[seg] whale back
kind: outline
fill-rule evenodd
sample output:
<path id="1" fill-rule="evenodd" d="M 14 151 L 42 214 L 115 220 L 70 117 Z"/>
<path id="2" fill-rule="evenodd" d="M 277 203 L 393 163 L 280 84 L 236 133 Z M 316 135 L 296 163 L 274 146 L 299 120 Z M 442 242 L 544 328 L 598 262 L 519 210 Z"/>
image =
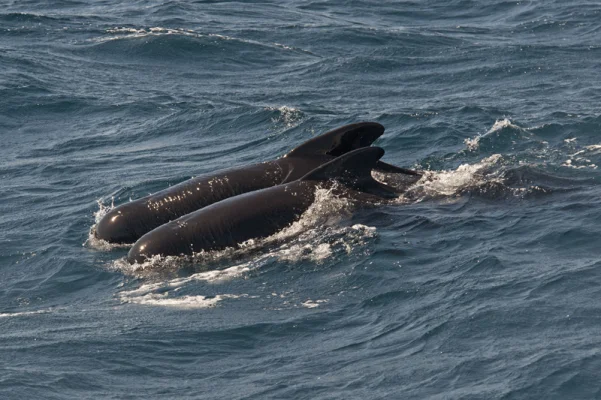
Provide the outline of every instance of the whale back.
<path id="1" fill-rule="evenodd" d="M 384 154 L 384 149 L 377 147 L 368 147 L 354 150 L 339 157 L 313 170 L 300 179 L 302 181 L 322 181 L 333 180 L 339 182 L 348 187 L 357 191 L 371 194 L 385 198 L 393 198 L 398 196 L 398 193 L 392 188 L 375 180 L 371 175 L 371 171 L 376 167 L 379 160 Z"/>

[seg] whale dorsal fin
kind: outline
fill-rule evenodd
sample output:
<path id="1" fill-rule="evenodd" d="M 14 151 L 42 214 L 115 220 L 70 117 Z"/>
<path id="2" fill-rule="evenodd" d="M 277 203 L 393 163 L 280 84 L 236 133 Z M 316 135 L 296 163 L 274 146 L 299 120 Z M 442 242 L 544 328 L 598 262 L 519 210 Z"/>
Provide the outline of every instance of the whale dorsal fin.
<path id="1" fill-rule="evenodd" d="M 362 122 L 343 126 L 330 131 L 307 141 L 294 149 L 283 157 L 289 157 L 327 155 L 334 157 L 338 157 L 354 150 L 371 146 L 372 143 L 384 133 L 385 128 L 381 124 L 373 122 Z M 412 170 L 399 167 L 379 161 L 375 165 L 374 169 L 381 172 L 392 173 L 398 173 L 410 175 L 421 176 L 419 172 Z"/>
<path id="2" fill-rule="evenodd" d="M 387 198 L 397 197 L 398 194 L 390 187 L 377 181 L 371 176 L 371 172 L 376 166 L 378 161 L 384 154 L 384 149 L 377 147 L 368 147 L 354 150 L 339 157 L 313 170 L 299 180 L 323 181 L 332 179 L 340 182 L 354 189 L 364 192 Z"/>
<path id="3" fill-rule="evenodd" d="M 362 122 L 343 126 L 330 131 L 309 140 L 294 149 L 287 154 L 286 157 L 299 156 L 329 155 L 337 157 L 356 149 L 370 146 L 373 142 L 383 134 L 385 128 L 381 124 L 373 122 Z"/>

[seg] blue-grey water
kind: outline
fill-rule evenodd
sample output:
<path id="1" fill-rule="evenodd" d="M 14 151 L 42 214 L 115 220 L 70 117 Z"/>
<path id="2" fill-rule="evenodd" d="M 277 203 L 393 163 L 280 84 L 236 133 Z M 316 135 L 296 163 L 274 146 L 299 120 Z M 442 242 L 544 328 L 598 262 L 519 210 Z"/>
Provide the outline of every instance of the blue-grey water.
<path id="1" fill-rule="evenodd" d="M 601 399 L 601 63 L 601 3 L 589 1 L 268 1 L 56 0 L 5 0 L 0 3 L 0 393 L 2 399 L 50 398 L 363 399 Z M 192 264 L 172 260 L 131 267 L 122 261 L 128 248 L 108 246 L 88 238 L 97 218 L 108 208 L 210 171 L 276 158 L 310 137 L 341 125 L 364 120 L 381 122 L 388 130 L 376 143 L 386 149 L 385 161 L 429 172 L 394 204 L 348 213 L 336 198 L 323 194 L 296 233 L 282 243 L 265 243 L 252 251 L 214 254 Z"/>

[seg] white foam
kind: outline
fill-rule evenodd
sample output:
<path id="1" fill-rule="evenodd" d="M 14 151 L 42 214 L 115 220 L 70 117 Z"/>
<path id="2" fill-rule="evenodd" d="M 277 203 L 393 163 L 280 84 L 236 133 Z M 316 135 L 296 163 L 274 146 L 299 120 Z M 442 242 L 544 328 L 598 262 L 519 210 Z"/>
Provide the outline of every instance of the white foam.
<path id="1" fill-rule="evenodd" d="M 596 169 L 599 167 L 595 164 L 590 162 L 591 160 L 578 157 L 579 158 L 573 159 L 568 159 L 561 164 L 561 166 L 574 169 Z M 583 161 L 583 162 L 587 162 L 590 164 L 578 165 L 577 165 L 573 163 L 574 161 L 578 162 Z"/>
<path id="2" fill-rule="evenodd" d="M 44 309 L 46 310 L 27 311 L 23 312 L 7 313 L 0 313 L 0 318 L 11 318 L 25 316 L 35 315 L 47 313 L 51 312 L 51 309 Z"/>
<path id="3" fill-rule="evenodd" d="M 108 206 L 104 204 L 103 199 L 98 199 L 97 202 L 99 208 L 98 211 L 94 212 L 94 214 L 95 224 L 99 223 L 104 216 L 111 210 L 114 208 L 114 197 L 111 197 L 111 204 L 109 205 Z"/>
<path id="4" fill-rule="evenodd" d="M 317 263 L 321 263 L 330 258 L 336 253 L 337 249 L 349 254 L 357 247 L 363 246 L 367 240 L 376 236 L 376 228 L 358 224 L 356 224 L 351 227 L 344 227 L 330 228 L 330 230 L 319 234 L 317 230 L 310 230 L 301 236 L 294 242 L 281 245 L 277 250 L 271 255 L 281 261 L 297 262 L 305 260 Z"/>
<path id="5" fill-rule="evenodd" d="M 480 134 L 473 138 L 467 138 L 463 140 L 466 146 L 469 151 L 473 151 L 478 149 L 482 138 L 495 132 L 497 132 L 505 128 L 522 129 L 524 128 L 512 123 L 509 119 L 505 118 L 501 120 L 496 120 L 492 127 L 484 134 Z"/>
<path id="6" fill-rule="evenodd" d="M 507 128 L 521 129 L 521 127 L 512 123 L 509 119 L 505 118 L 501 120 L 496 120 L 492 127 L 485 133 L 488 134 Z"/>
<path id="7" fill-rule="evenodd" d="M 314 301 L 310 299 L 308 299 L 308 300 L 300 304 L 304 307 L 309 308 L 316 308 L 320 306 L 320 305 L 328 302 L 329 301 L 324 299 L 320 300 L 316 300 Z"/>
<path id="8" fill-rule="evenodd" d="M 298 125 L 302 120 L 304 116 L 301 110 L 291 107 L 285 105 L 278 107 L 266 107 L 266 110 L 273 111 L 278 111 L 279 113 L 278 117 L 272 118 L 272 122 L 275 124 L 283 124 L 287 128 L 291 128 Z"/>
<path id="9" fill-rule="evenodd" d="M 205 282 L 215 284 L 231 280 L 240 276 L 251 270 L 251 261 L 219 270 L 212 270 L 195 273 L 187 277 L 176 278 L 166 282 L 142 284 L 139 288 L 129 291 L 128 293 L 138 295 L 165 288 L 172 289 L 181 287 L 191 282 Z M 145 277 L 138 273 L 136 276 L 141 277 Z"/>
<path id="10" fill-rule="evenodd" d="M 232 260 L 252 256 L 252 260 L 234 265 L 226 269 L 201 272 L 189 276 L 158 284 L 153 289 L 160 289 L 178 287 L 193 281 L 217 282 L 237 278 L 262 265 L 269 259 L 275 259 L 292 262 L 307 260 L 320 263 L 341 251 L 351 253 L 355 247 L 364 245 L 367 240 L 376 236 L 376 228 L 358 224 L 351 227 L 338 225 L 341 220 L 350 216 L 353 209 L 352 201 L 334 195 L 335 187 L 328 189 L 320 188 L 316 190 L 315 200 L 298 221 L 266 238 L 250 240 L 236 247 L 217 251 L 202 251 L 189 258 L 156 256 L 142 263 L 129 264 L 125 259 L 116 260 L 110 267 L 125 274 L 141 278 L 181 269 L 183 263 L 191 261 L 197 265 L 207 264 L 230 259 Z M 482 173 L 502 159 L 498 153 L 473 164 L 464 164 L 451 171 L 424 171 L 422 178 L 398 198 L 398 202 L 421 201 L 431 197 L 453 196 L 468 188 L 498 178 Z M 256 255 L 258 250 L 264 251 L 267 247 L 267 252 Z"/>
<path id="11" fill-rule="evenodd" d="M 200 282 L 213 285 L 239 278 L 275 260 L 294 262 L 305 260 L 320 263 L 342 253 L 350 254 L 357 248 L 364 248 L 367 241 L 376 236 L 376 229 L 365 225 L 340 226 L 340 220 L 351 214 L 353 207 L 351 201 L 334 195 L 336 188 L 325 189 L 320 187 L 315 194 L 315 201 L 299 219 L 288 227 L 266 238 L 247 241 L 236 248 L 231 248 L 220 251 L 204 252 L 195 254 L 192 260 L 196 265 L 226 260 L 236 260 L 247 257 L 246 261 L 237 263 L 224 269 L 197 272 L 189 276 L 155 282 L 145 282 L 136 288 L 119 292 L 118 296 L 123 303 L 185 308 L 206 308 L 215 306 L 225 298 L 250 297 L 245 295 L 219 294 L 213 298 L 201 295 L 191 296 L 179 296 L 173 295 L 187 285 L 196 284 Z M 474 164 L 463 164 L 455 170 L 445 171 L 425 171 L 423 177 L 399 198 L 399 202 L 418 201 L 434 197 L 451 197 L 466 189 L 499 178 L 488 170 L 502 160 L 501 155 L 495 154 Z M 130 265 L 124 258 L 113 263 L 113 267 L 126 274 L 142 278 L 168 271 L 181 269 L 182 264 L 191 261 L 180 257 L 161 257 L 157 256 L 143 263 Z M 327 300 L 308 300 L 301 305 L 308 308 L 316 307 Z"/>
<path id="12" fill-rule="evenodd" d="M 329 258 L 333 253 L 331 244 L 325 243 L 321 243 L 316 246 L 310 244 L 298 245 L 293 245 L 286 249 L 281 249 L 277 255 L 280 260 L 297 261 L 303 258 L 309 258 L 314 261 L 319 262 Z"/>
<path id="13" fill-rule="evenodd" d="M 342 219 L 351 215 L 352 207 L 352 203 L 348 200 L 334 195 L 335 186 L 329 189 L 318 188 L 315 193 L 315 200 L 299 220 L 295 222 L 288 227 L 266 239 L 267 243 L 279 241 L 288 239 L 308 230 L 319 226 L 331 226 L 335 225 Z"/>
<path id="14" fill-rule="evenodd" d="M 574 153 L 569 155 L 569 158 L 562 163 L 561 166 L 574 169 L 596 169 L 599 167 L 588 158 L 597 155 L 601 152 L 601 144 L 594 144 L 592 145 L 585 146 Z M 563 141 L 567 141 L 567 139 Z"/>
<path id="15" fill-rule="evenodd" d="M 178 291 L 189 285 L 203 284 L 218 285 L 231 280 L 240 278 L 266 265 L 271 265 L 273 260 L 288 262 L 297 262 L 304 260 L 321 263 L 339 254 L 350 254 L 358 248 L 364 248 L 366 243 L 377 235 L 376 229 L 365 225 L 341 226 L 339 220 L 351 214 L 353 207 L 351 201 L 334 195 L 336 188 L 325 189 L 321 188 L 316 190 L 314 202 L 300 218 L 288 227 L 266 238 L 247 241 L 236 248 L 195 254 L 191 260 L 196 266 L 218 261 L 239 260 L 246 257 L 246 261 L 238 262 L 224 269 L 197 272 L 189 276 L 142 283 L 139 287 L 123 291 L 117 294 L 122 303 L 183 308 L 208 308 L 216 306 L 225 299 L 236 299 L 253 297 L 248 295 L 219 294 L 215 296 L 177 296 Z M 399 198 L 399 202 L 418 201 L 434 197 L 452 197 L 466 189 L 499 178 L 488 170 L 502 160 L 501 155 L 495 154 L 474 164 L 463 164 L 455 170 L 445 171 L 425 171 L 423 177 Z M 112 267 L 126 274 L 144 279 L 150 276 L 160 277 L 163 272 L 180 270 L 189 258 L 157 256 L 143 263 L 130 265 L 124 258 L 115 262 Z M 316 308 L 328 300 L 308 300 L 300 304 L 307 308 Z"/>
<path id="16" fill-rule="evenodd" d="M 476 186 L 487 181 L 487 178 L 482 175 L 483 171 L 498 163 L 503 157 L 499 154 L 495 154 L 474 164 L 464 164 L 459 166 L 456 170 L 448 171 L 424 171 L 423 176 L 419 181 L 408 189 L 404 194 L 399 197 L 401 201 L 411 200 L 412 201 L 421 201 L 428 198 L 444 196 L 453 196 L 470 187 Z"/>
<path id="17" fill-rule="evenodd" d="M 164 293 L 150 293 L 140 296 L 121 296 L 122 303 L 128 303 L 153 306 L 168 307 L 186 309 L 202 309 L 215 307 L 217 304 L 225 299 L 236 299 L 249 296 L 245 295 L 241 295 L 223 294 L 212 297 L 207 297 L 200 295 L 192 296 L 170 297 L 168 292 Z"/>
<path id="18" fill-rule="evenodd" d="M 464 139 L 464 143 L 466 144 L 468 150 L 473 151 L 479 148 L 479 142 L 482 136 L 483 135 L 479 135 L 471 139 L 469 138 Z"/>
<path id="19" fill-rule="evenodd" d="M 376 236 L 376 228 L 358 224 L 351 226 L 338 226 L 337 221 L 351 209 L 348 200 L 337 198 L 331 190 L 317 189 L 315 201 L 296 223 L 285 229 L 267 238 L 247 242 L 238 247 L 219 251 L 197 253 L 193 258 L 195 265 L 227 259 L 233 260 L 248 257 L 247 261 L 222 269 L 198 272 L 187 277 L 182 277 L 155 282 L 145 282 L 136 288 L 118 293 L 121 302 L 126 303 L 192 308 L 212 307 L 225 298 L 233 298 L 230 294 L 207 298 L 203 296 L 184 297 L 171 296 L 165 293 L 176 292 L 185 286 L 201 282 L 214 285 L 242 277 L 250 272 L 270 263 L 274 260 L 293 262 L 304 260 L 320 263 L 341 252 L 349 254 L 356 248 L 364 247 L 365 242 Z M 188 260 L 180 257 L 162 257 L 157 256 L 141 264 L 130 265 L 125 259 L 115 261 L 111 266 L 123 273 L 144 279 L 153 276 L 159 276 L 166 271 L 177 270 Z M 268 251 L 257 252 L 258 247 Z M 247 294 L 239 297 L 249 297 Z"/>
<path id="20" fill-rule="evenodd" d="M 226 259 L 237 259 L 270 245 L 279 244 L 278 248 L 268 253 L 266 257 L 276 257 L 287 260 L 302 259 L 322 260 L 328 257 L 331 253 L 329 246 L 339 244 L 344 238 L 329 244 L 325 242 L 323 246 L 315 245 L 313 241 L 320 232 L 314 228 L 322 228 L 335 227 L 330 234 L 349 234 L 351 238 L 364 235 L 370 237 L 376 229 L 357 225 L 350 228 L 336 227 L 340 220 L 351 215 L 353 205 L 349 200 L 333 195 L 335 187 L 328 189 L 318 188 L 315 193 L 315 200 L 298 221 L 268 237 L 260 239 L 252 239 L 242 243 L 238 247 L 215 251 L 202 251 L 194 254 L 191 260 L 196 264 L 204 264 Z M 124 259 L 117 260 L 111 265 L 111 269 L 120 271 L 126 274 L 140 277 L 146 276 L 147 272 L 161 270 L 165 271 L 178 269 L 185 259 L 181 257 L 167 257 L 155 256 L 141 263 L 130 264 Z M 237 269 L 210 272 L 208 276 L 220 277 L 248 267 L 242 266 Z M 291 238 L 298 238 L 297 242 L 289 243 Z"/>
<path id="21" fill-rule="evenodd" d="M 207 306 L 213 306 L 224 298 L 233 297 L 229 295 L 208 299 L 203 296 L 193 298 L 183 297 L 170 297 L 163 292 L 167 291 L 176 292 L 187 285 L 202 282 L 209 284 L 218 284 L 241 277 L 248 273 L 265 265 L 271 260 L 276 259 L 281 261 L 296 262 L 303 260 L 309 260 L 318 263 L 333 256 L 338 249 L 350 254 L 356 247 L 363 247 L 366 240 L 375 236 L 376 232 L 375 228 L 357 224 L 351 227 L 329 228 L 323 232 L 318 229 L 310 230 L 301 235 L 291 242 L 286 242 L 277 247 L 246 262 L 229 267 L 225 269 L 199 272 L 189 276 L 158 282 L 143 283 L 137 288 L 120 292 L 118 296 L 123 303 L 146 304 L 165 306 L 194 307 L 199 308 Z M 144 270 L 138 270 L 135 275 L 142 278 Z M 242 295 L 238 297 L 253 297 L 246 295 Z M 156 267 L 165 265 L 158 263 Z M 178 258 L 172 258 L 175 263 Z M 178 264 L 181 268 L 181 259 Z M 314 243 L 322 241 L 318 245 Z"/>
<path id="22" fill-rule="evenodd" d="M 104 199 L 98 199 L 97 202 L 98 206 L 98 210 L 94 214 L 94 223 L 89 230 L 88 237 L 82 246 L 86 246 L 102 251 L 108 251 L 112 250 L 116 248 L 127 248 L 132 246 L 132 244 L 120 244 L 110 243 L 102 239 L 97 238 L 95 234 L 96 228 L 97 225 L 104 216 L 114 208 L 114 199 L 115 198 L 111 197 L 111 205 L 104 205 Z"/>
<path id="23" fill-rule="evenodd" d="M 191 30 L 181 29 L 178 28 L 174 29 L 160 27 L 142 28 L 115 27 L 106 30 L 106 32 L 114 36 L 96 38 L 90 39 L 92 41 L 101 43 L 116 40 L 136 38 L 141 38 L 151 36 L 174 35 L 179 35 L 195 37 L 202 37 L 207 35 L 198 34 Z"/>
<path id="24" fill-rule="evenodd" d="M 252 297 L 245 294 L 240 295 L 226 294 L 221 294 L 211 297 L 199 295 L 193 296 L 171 296 L 172 293 L 176 293 L 187 284 L 194 282 L 202 281 L 214 284 L 235 278 L 250 270 L 249 263 L 245 263 L 222 270 L 207 271 L 196 273 L 188 277 L 177 278 L 161 282 L 147 283 L 143 283 L 137 288 L 130 290 L 125 290 L 118 293 L 118 297 L 122 303 L 159 306 L 164 307 L 187 308 L 207 308 L 214 307 L 222 300 L 228 298 L 235 299 L 245 297 Z"/>
<path id="25" fill-rule="evenodd" d="M 278 43 L 263 43 L 258 41 L 247 39 L 233 37 L 221 34 L 210 33 L 206 34 L 195 32 L 194 30 L 177 28 L 152 27 L 148 28 L 115 27 L 106 30 L 106 33 L 113 35 L 106 37 L 101 37 L 90 39 L 90 41 L 100 43 L 118 40 L 142 38 L 146 37 L 155 36 L 175 35 L 199 38 L 214 38 L 226 41 L 234 41 L 266 47 L 282 49 L 288 51 L 298 51 L 295 48 Z M 308 51 L 298 49 L 306 54 L 312 54 Z"/>

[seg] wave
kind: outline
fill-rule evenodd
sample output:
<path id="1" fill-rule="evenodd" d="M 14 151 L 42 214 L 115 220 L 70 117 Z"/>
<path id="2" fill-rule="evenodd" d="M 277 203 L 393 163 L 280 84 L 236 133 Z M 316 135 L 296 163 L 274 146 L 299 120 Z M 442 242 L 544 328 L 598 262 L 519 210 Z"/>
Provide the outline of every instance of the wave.
<path id="1" fill-rule="evenodd" d="M 540 124 L 529 127 L 523 126 L 512 121 L 508 118 L 497 119 L 492 126 L 486 132 L 464 140 L 468 150 L 473 151 L 492 148 L 498 148 L 505 145 L 506 142 L 511 141 L 515 145 L 521 145 L 520 150 L 528 151 L 528 148 L 524 148 L 520 142 L 546 144 L 560 145 L 561 142 L 569 144 L 577 141 L 577 137 L 573 136 L 575 132 L 580 132 L 601 129 L 601 117 L 597 116 L 581 116 L 563 113 L 556 113 L 552 117 L 555 119 L 570 119 L 579 118 L 567 123 L 551 122 L 550 123 L 544 122 Z"/>
<path id="2" fill-rule="evenodd" d="M 272 112 L 277 112 L 276 116 L 272 117 L 271 121 L 275 124 L 284 126 L 286 128 L 291 128 L 296 126 L 303 120 L 304 116 L 303 112 L 298 109 L 293 107 L 289 107 L 284 105 L 279 107 L 266 107 L 265 109 Z"/>
<path id="3" fill-rule="evenodd" d="M 25 23 L 29 22 L 34 23 L 38 23 L 50 21 L 54 22 L 61 21 L 61 19 L 40 14 L 28 12 L 14 12 L 10 13 L 4 13 L 0 14 L 0 21 Z"/>
<path id="4" fill-rule="evenodd" d="M 126 292 L 120 292 L 120 298 L 123 303 L 130 303 L 144 305 L 167 307 L 190 309 L 215 307 L 220 302 L 225 299 L 236 299 L 249 297 L 246 294 L 236 295 L 227 294 L 217 295 L 213 297 L 203 296 L 196 296 L 168 297 L 169 293 L 164 293 L 160 294 L 156 293 L 149 293 L 139 296 L 131 295 Z"/>
<path id="5" fill-rule="evenodd" d="M 298 241 L 282 245 L 276 253 L 267 253 L 268 258 L 274 255 L 283 260 L 300 259 L 308 259 L 318 260 L 324 258 L 323 252 L 329 252 L 330 246 L 311 248 L 307 247 L 308 243 L 320 235 L 326 234 L 330 232 L 322 232 L 315 227 L 335 227 L 337 223 L 345 217 L 349 217 L 352 209 L 352 204 L 349 200 L 335 196 L 331 189 L 317 189 L 315 196 L 315 201 L 303 214 L 300 219 L 282 230 L 266 238 L 249 240 L 241 244 L 236 248 L 228 248 L 217 251 L 203 251 L 196 253 L 191 257 L 166 257 L 156 256 L 143 263 L 130 265 L 123 260 L 117 262 L 114 267 L 127 273 L 152 270 L 168 269 L 175 264 L 188 261 L 197 264 L 205 265 L 229 259 L 238 259 L 246 254 L 252 254 L 261 249 L 284 243 L 296 237 Z M 99 202 L 99 210 L 96 214 L 97 221 L 110 210 Z"/>
<path id="6" fill-rule="evenodd" d="M 141 264 L 130 265 L 125 259 L 116 260 L 108 268 L 150 282 L 142 284 L 136 288 L 120 292 L 116 295 L 122 303 L 129 303 L 176 307 L 194 307 L 201 308 L 212 307 L 224 299 L 256 298 L 247 294 L 219 294 L 212 297 L 205 295 L 191 296 L 179 294 L 184 287 L 192 287 L 198 283 L 214 285 L 256 274 L 260 270 L 281 262 L 296 263 L 303 261 L 320 264 L 334 257 L 351 254 L 364 246 L 376 236 L 376 228 L 356 224 L 349 227 L 315 227 L 300 234 L 296 238 L 275 246 L 266 247 L 259 255 L 256 250 L 258 246 L 267 246 L 267 243 L 280 240 L 282 232 L 252 244 L 233 249 L 196 255 L 192 264 L 204 268 L 209 268 L 221 263 L 230 263 L 226 268 L 200 271 L 187 276 L 164 280 L 165 273 L 180 271 L 186 265 L 191 266 L 190 261 L 181 257 L 155 257 Z M 231 261 L 245 258 L 244 262 L 231 265 Z M 309 308 L 317 307 L 308 303 L 302 306 Z M 319 301 L 318 305 L 326 301 Z M 151 282 L 158 279 L 160 282 Z"/>
<path id="7" fill-rule="evenodd" d="M 267 251 L 267 257 L 275 256 L 281 260 L 297 261 L 301 259 L 322 260 L 332 255 L 332 245 L 344 245 L 344 240 L 336 241 L 332 243 L 315 243 L 314 240 L 333 238 L 337 234 L 361 231 L 368 236 L 376 229 L 357 225 L 352 226 L 350 232 L 348 227 L 337 227 L 340 222 L 351 217 L 353 210 L 353 204 L 345 198 L 333 196 L 332 189 L 317 189 L 315 197 L 315 201 L 299 220 L 275 234 L 263 239 L 251 240 L 241 244 L 237 248 L 197 253 L 191 259 L 178 257 L 155 257 L 141 264 L 130 265 L 123 260 L 117 262 L 113 267 L 127 274 L 142 276 L 149 271 L 168 271 L 178 269 L 182 263 L 190 262 L 194 264 L 210 264 L 254 254 L 272 246 L 281 246 Z M 523 174 L 514 175 L 515 168 L 504 168 L 503 157 L 498 153 L 471 164 L 462 164 L 453 170 L 424 171 L 421 179 L 413 183 L 407 183 L 396 175 L 374 172 L 373 176 L 378 180 L 397 188 L 405 189 L 393 203 L 400 204 L 415 203 L 435 199 L 445 199 L 452 200 L 465 193 L 476 190 L 489 188 L 499 185 L 510 191 L 508 183 L 516 186 L 531 183 Z M 95 225 L 114 207 L 114 198 L 108 206 L 101 198 L 98 202 L 98 210 L 94 213 L 95 221 L 90 228 L 88 238 L 83 245 L 104 251 L 130 247 L 132 244 L 110 244 L 94 237 Z M 516 188 L 513 193 L 522 193 L 529 188 Z M 327 227 L 334 230 L 329 232 L 321 232 L 319 227 Z M 529 189 L 535 189 L 533 184 Z"/>
<path id="8" fill-rule="evenodd" d="M 561 164 L 564 167 L 576 169 L 597 169 L 598 167 L 597 163 L 601 163 L 601 144 L 595 144 L 582 147 L 576 145 L 577 138 L 572 138 L 570 139 L 566 139 L 566 143 L 574 145 L 577 151 L 569 155 L 567 159 Z M 592 161 L 596 159 L 598 161 Z"/>
<path id="9" fill-rule="evenodd" d="M 124 258 L 114 261 L 108 268 L 130 276 L 141 279 L 143 283 L 137 288 L 122 291 L 116 295 L 122 303 L 128 303 L 170 307 L 197 308 L 214 307 L 224 300 L 251 298 L 248 294 L 219 293 L 211 297 L 205 294 L 195 295 L 182 294 L 185 288 L 193 287 L 194 283 L 217 284 L 253 275 L 259 270 L 273 265 L 273 261 L 293 263 L 304 261 L 319 264 L 337 257 L 347 257 L 355 252 L 369 251 L 366 247 L 377 235 L 377 228 L 359 224 L 345 225 L 342 220 L 350 220 L 353 208 L 348 200 L 334 196 L 332 190 L 318 189 L 315 201 L 299 220 L 287 228 L 267 238 L 247 241 L 236 248 L 198 253 L 191 257 L 155 257 L 143 263 L 130 265 Z M 464 193 L 497 184 L 505 188 L 502 165 L 503 156 L 496 154 L 473 164 L 463 164 L 454 170 L 440 171 L 425 171 L 423 178 L 411 186 L 393 203 L 402 204 L 421 202 L 430 199 L 455 199 Z M 164 280 L 166 275 L 177 273 L 189 268 L 202 270 L 187 276 Z M 309 308 L 317 307 L 328 302 L 328 298 L 317 301 L 308 300 L 298 306 Z M 519 190 L 511 193 L 519 195 Z"/>
<path id="10" fill-rule="evenodd" d="M 18 312 L 14 312 L 0 313 L 0 319 L 7 318 L 11 318 L 27 316 L 33 316 L 41 314 L 44 314 L 52 312 L 52 309 L 45 309 L 41 310 L 28 311 Z"/>
<path id="11" fill-rule="evenodd" d="M 523 138 L 523 133 L 527 130 L 515 124 L 505 117 L 504 119 L 496 120 L 492 127 L 485 133 L 472 138 L 466 138 L 464 141 L 469 151 L 479 150 L 481 146 L 488 148 L 497 148 L 501 146 L 505 146 L 512 143 L 518 139 Z"/>
<path id="12" fill-rule="evenodd" d="M 483 134 L 464 139 L 467 153 L 479 154 L 493 151 L 505 153 L 507 158 L 520 165 L 530 165 L 536 168 L 552 168 L 555 164 L 568 169 L 591 170 L 596 170 L 601 163 L 601 143 L 581 145 L 578 139 L 572 132 L 599 128 L 598 118 L 586 118 L 569 125 L 554 123 L 549 124 L 545 123 L 531 127 L 523 127 L 513 122 L 507 118 L 495 120 L 494 125 Z"/>
<path id="13" fill-rule="evenodd" d="M 223 71 L 236 66 L 247 68 L 251 66 L 271 66 L 308 57 L 316 57 L 312 52 L 274 42 L 262 42 L 254 40 L 213 33 L 200 33 L 190 29 L 155 27 L 148 28 L 116 27 L 106 30 L 106 35 L 89 39 L 79 45 L 79 51 L 91 56 L 110 56 L 116 59 L 129 59 L 133 57 L 158 62 L 173 64 L 174 59 L 180 62 L 203 62 L 207 68 Z"/>
<path id="14" fill-rule="evenodd" d="M 495 154 L 474 164 L 462 164 L 456 170 L 440 171 L 424 171 L 423 177 L 403 194 L 399 198 L 399 203 L 415 202 L 419 202 L 430 199 L 443 197 L 450 198 L 454 197 L 470 189 L 492 182 L 502 182 L 501 178 L 498 170 L 492 170 L 492 167 L 500 163 L 503 157 L 499 154 Z"/>
<path id="15" fill-rule="evenodd" d="M 143 263 L 130 265 L 125 259 L 119 259 L 110 264 L 107 268 L 144 280 L 160 280 L 160 282 L 144 283 L 137 288 L 119 293 L 118 298 L 124 303 L 149 304 L 163 306 L 204 307 L 213 306 L 223 299 L 248 298 L 248 295 L 222 294 L 220 298 L 215 299 L 202 295 L 192 298 L 181 298 L 178 293 L 183 286 L 197 282 L 213 284 L 240 278 L 277 262 L 297 263 L 301 261 L 308 261 L 319 264 L 336 256 L 347 255 L 363 247 L 376 236 L 376 228 L 358 224 L 342 227 L 339 220 L 349 215 L 351 204 L 347 200 L 335 197 L 331 190 L 319 189 L 316 194 L 316 200 L 300 219 L 287 228 L 264 239 L 250 240 L 237 247 L 223 250 L 197 253 L 191 258 L 157 256 Z M 164 281 L 162 277 L 170 273 L 176 273 L 186 266 L 202 270 L 191 275 Z"/>

